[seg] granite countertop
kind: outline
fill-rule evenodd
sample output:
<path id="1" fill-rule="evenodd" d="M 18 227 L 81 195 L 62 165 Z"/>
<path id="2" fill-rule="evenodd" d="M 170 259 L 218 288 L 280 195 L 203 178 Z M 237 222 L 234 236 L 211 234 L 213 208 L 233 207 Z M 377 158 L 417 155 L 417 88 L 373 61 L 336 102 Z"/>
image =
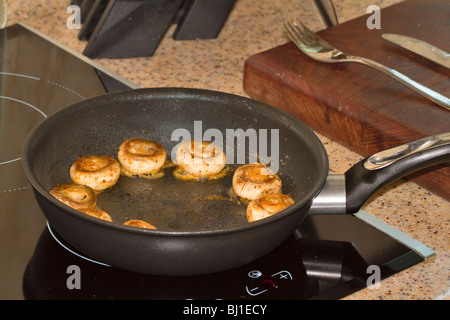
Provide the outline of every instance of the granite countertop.
<path id="1" fill-rule="evenodd" d="M 204 40 L 174 41 L 171 37 L 175 27 L 171 27 L 152 57 L 121 59 L 96 59 L 97 62 L 142 87 L 171 87 L 175 86 L 216 90 L 247 96 L 243 90 L 243 68 L 245 60 L 252 55 L 287 42 L 281 22 L 298 16 L 316 31 L 326 28 L 312 0 L 297 1 L 287 0 L 237 0 L 236 4 L 217 39 Z M 345 298 L 350 300 L 361 299 L 449 299 L 450 292 L 449 221 L 450 203 L 410 181 L 402 180 L 382 190 L 372 197 L 363 209 L 435 251 L 435 258 L 412 267 L 382 281 L 379 289 L 371 289 L 367 288 Z M 69 15 L 66 11 L 71 1 L 51 0 L 8 0 L 8 25 L 20 22 L 30 26 L 60 43 L 81 53 L 86 45 L 86 41 L 78 41 L 78 30 L 69 30 L 65 24 Z M 330 172 L 342 173 L 362 158 L 361 156 L 343 147 L 329 138 L 319 135 L 327 150 L 330 161 Z M 334 0 L 340 22 L 364 15 L 368 6 L 375 3 L 382 8 L 402 1 L 398 0 Z"/>

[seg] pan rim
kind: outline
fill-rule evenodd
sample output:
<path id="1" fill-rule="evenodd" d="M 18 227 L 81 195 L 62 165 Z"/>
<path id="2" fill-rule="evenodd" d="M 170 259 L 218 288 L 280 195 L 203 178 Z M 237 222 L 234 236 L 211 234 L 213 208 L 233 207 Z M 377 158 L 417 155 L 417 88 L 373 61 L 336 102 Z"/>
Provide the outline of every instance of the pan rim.
<path id="1" fill-rule="evenodd" d="M 36 191 L 48 201 L 65 212 L 69 213 L 77 218 L 120 231 L 130 232 L 148 235 L 176 237 L 183 237 L 219 235 L 244 231 L 249 230 L 273 223 L 307 207 L 308 211 L 313 199 L 322 189 L 328 175 L 329 161 L 327 153 L 322 143 L 316 134 L 305 124 L 299 120 L 279 109 L 260 101 L 243 96 L 224 92 L 205 89 L 174 87 L 157 87 L 153 88 L 147 88 L 133 89 L 111 93 L 87 99 L 67 106 L 55 112 L 42 121 L 31 130 L 26 139 L 23 145 L 22 152 L 22 165 L 25 175 L 35 191 Z M 36 177 L 31 167 L 30 159 L 27 154 L 32 148 L 32 141 L 36 133 L 53 121 L 62 115 L 73 109 L 90 102 L 107 97 L 129 97 L 140 94 L 145 95 L 154 94 L 164 95 L 173 98 L 177 95 L 201 95 L 207 97 L 223 97 L 229 99 L 237 99 L 243 103 L 261 108 L 268 112 L 285 118 L 295 125 L 296 130 L 301 129 L 303 133 L 308 135 L 308 139 L 316 140 L 311 142 L 320 149 L 320 167 L 324 168 L 318 175 L 317 179 L 318 183 L 303 196 L 302 200 L 297 202 L 292 206 L 274 215 L 261 220 L 233 227 L 209 230 L 181 231 L 143 229 L 109 222 L 98 219 L 85 214 L 62 203 L 52 196 L 42 185 Z"/>

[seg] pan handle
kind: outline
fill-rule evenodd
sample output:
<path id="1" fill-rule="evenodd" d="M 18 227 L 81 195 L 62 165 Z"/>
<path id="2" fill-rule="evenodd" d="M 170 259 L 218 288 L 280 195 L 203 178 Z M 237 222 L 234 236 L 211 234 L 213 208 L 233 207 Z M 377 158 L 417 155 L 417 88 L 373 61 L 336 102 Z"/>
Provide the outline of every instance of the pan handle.
<path id="1" fill-rule="evenodd" d="M 450 132 L 446 132 L 417 140 L 400 145 L 375 154 L 363 160 L 352 167 L 345 173 L 346 203 L 346 213 L 357 213 L 370 196 L 389 183 L 402 178 L 416 171 L 435 165 L 446 163 L 450 163 Z"/>
<path id="2" fill-rule="evenodd" d="M 342 214 L 347 213 L 352 214 L 358 212 L 367 200 L 377 191 L 391 182 L 402 178 L 416 171 L 435 165 L 446 163 L 450 163 L 450 132 L 448 132 L 424 138 L 400 145 L 375 154 L 359 162 L 349 169 L 345 174 L 329 175 L 323 188 L 319 194 L 313 201 L 308 214 Z"/>

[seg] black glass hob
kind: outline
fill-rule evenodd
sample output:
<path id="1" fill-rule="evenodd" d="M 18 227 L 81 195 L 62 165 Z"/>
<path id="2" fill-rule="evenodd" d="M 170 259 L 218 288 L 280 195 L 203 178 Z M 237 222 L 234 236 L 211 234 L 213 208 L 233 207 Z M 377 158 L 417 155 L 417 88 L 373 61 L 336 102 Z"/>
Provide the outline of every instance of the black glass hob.
<path id="1" fill-rule="evenodd" d="M 0 284 L 0 299 L 210 299 L 252 300 L 271 299 L 301 300 L 310 299 L 339 299 L 432 257 L 433 251 L 363 211 L 355 215 L 310 215 L 287 241 L 268 255 L 245 266 L 215 274 L 191 277 L 165 277 L 142 274 L 121 270 L 92 259 L 77 251 L 48 225 L 34 198 L 33 192 L 22 171 L 20 155 L 23 142 L 33 127 L 52 113 L 72 103 L 98 95 L 138 87 L 81 55 L 61 46 L 28 27 L 21 25 L 13 25 L 0 31 Z"/>

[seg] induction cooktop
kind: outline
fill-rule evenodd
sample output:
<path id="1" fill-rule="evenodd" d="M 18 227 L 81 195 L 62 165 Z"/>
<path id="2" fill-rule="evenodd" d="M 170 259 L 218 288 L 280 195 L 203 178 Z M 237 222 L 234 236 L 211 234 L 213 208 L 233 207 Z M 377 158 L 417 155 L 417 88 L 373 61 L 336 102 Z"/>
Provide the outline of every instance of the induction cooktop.
<path id="1" fill-rule="evenodd" d="M 31 187 L 23 174 L 21 164 L 21 149 L 26 137 L 33 127 L 52 113 L 72 103 L 98 95 L 138 87 L 133 83 L 104 68 L 93 61 L 58 44 L 25 25 L 16 24 L 0 31 L 0 280 L 0 299 L 209 299 L 253 300 L 270 299 L 301 300 L 312 299 L 339 299 L 368 286 L 375 290 L 380 280 L 433 257 L 434 252 L 422 244 L 377 219 L 363 210 L 354 215 L 309 215 L 289 239 L 270 254 L 245 266 L 219 273 L 192 277 L 165 277 L 142 274 L 121 270 L 90 258 L 75 249 L 51 228 L 37 204 Z"/>

